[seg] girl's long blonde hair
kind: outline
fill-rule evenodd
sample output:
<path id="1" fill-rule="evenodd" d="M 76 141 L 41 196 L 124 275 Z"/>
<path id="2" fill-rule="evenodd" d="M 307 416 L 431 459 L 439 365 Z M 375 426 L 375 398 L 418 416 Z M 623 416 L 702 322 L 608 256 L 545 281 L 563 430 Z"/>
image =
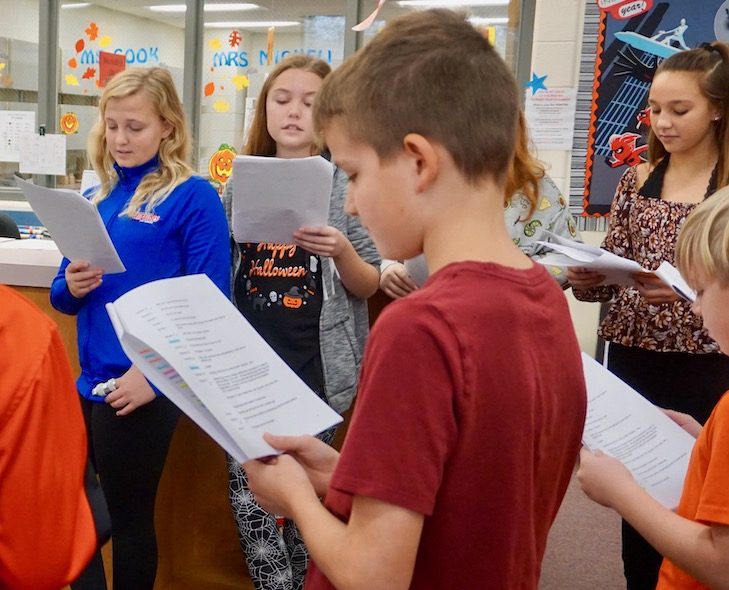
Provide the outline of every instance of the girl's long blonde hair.
<path id="1" fill-rule="evenodd" d="M 171 133 L 162 140 L 158 152 L 159 168 L 149 173 L 143 178 L 122 215 L 132 215 L 143 208 L 147 211 L 152 211 L 180 184 L 194 173 L 189 164 L 190 140 L 183 109 L 170 73 L 161 67 L 128 69 L 114 76 L 104 89 L 99 102 L 99 117 L 89 135 L 87 148 L 91 164 L 101 180 L 101 187 L 92 200 L 96 205 L 107 197 L 119 179 L 106 140 L 105 112 L 109 100 L 124 98 L 141 93 L 152 102 L 159 117 L 170 125 Z"/>
<path id="2" fill-rule="evenodd" d="M 283 59 L 270 73 L 264 83 L 257 99 L 254 116 L 246 144 L 243 148 L 243 154 L 259 156 L 274 156 L 276 152 L 276 143 L 269 133 L 267 127 L 267 117 L 266 108 L 267 98 L 271 88 L 276 79 L 284 72 L 291 69 L 298 69 L 315 74 L 323 80 L 331 71 L 331 67 L 323 60 L 303 55 L 292 55 Z M 312 145 L 312 155 L 321 152 L 322 145 Z"/>

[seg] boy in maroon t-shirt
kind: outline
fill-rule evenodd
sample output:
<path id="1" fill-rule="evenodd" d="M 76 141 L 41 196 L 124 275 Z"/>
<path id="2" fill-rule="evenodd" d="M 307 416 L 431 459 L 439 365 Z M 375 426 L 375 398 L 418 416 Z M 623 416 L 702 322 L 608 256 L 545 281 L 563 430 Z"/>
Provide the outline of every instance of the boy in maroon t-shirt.
<path id="1" fill-rule="evenodd" d="M 533 263 L 512 243 L 502 217 L 517 130 L 518 95 L 514 79 L 494 49 L 461 15 L 443 9 L 414 13 L 391 22 L 375 39 L 333 73 L 320 90 L 315 107 L 315 121 L 335 159 L 349 177 L 348 212 L 359 215 L 385 258 L 408 259 L 425 252 L 430 277 L 421 290 L 389 306 L 375 325 L 365 352 L 359 399 L 341 455 L 310 437 L 266 437 L 270 444 L 287 452 L 270 462 L 245 463 L 251 488 L 262 506 L 296 520 L 313 559 L 306 588 L 453 588 L 536 589 L 548 531 L 564 495 L 579 448 L 586 404 L 580 357 L 565 299 L 546 271 Z"/>

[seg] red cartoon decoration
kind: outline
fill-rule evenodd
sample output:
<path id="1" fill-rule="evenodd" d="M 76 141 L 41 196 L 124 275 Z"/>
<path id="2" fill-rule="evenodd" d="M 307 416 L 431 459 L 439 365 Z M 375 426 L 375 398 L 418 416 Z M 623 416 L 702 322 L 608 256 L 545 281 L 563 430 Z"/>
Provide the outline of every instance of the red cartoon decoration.
<path id="1" fill-rule="evenodd" d="M 641 136 L 634 133 L 627 132 L 620 135 L 615 134 L 610 137 L 609 144 L 612 151 L 612 155 L 607 161 L 611 168 L 615 168 L 622 165 L 626 165 L 632 167 L 640 164 L 643 160 L 640 155 L 648 149 L 647 145 L 636 146 L 636 142 Z"/>
<path id="2" fill-rule="evenodd" d="M 651 123 L 651 111 L 650 107 L 646 107 L 646 108 L 640 111 L 636 117 L 637 121 L 637 127 L 640 128 L 641 126 L 650 127 Z"/>

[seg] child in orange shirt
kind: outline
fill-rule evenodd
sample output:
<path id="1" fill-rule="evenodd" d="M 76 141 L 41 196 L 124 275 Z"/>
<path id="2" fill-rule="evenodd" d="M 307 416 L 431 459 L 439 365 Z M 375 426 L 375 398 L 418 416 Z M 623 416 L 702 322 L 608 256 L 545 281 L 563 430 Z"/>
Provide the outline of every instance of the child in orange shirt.
<path id="1" fill-rule="evenodd" d="M 597 502 L 614 509 L 664 556 L 656 590 L 729 590 L 729 396 L 725 393 L 716 406 L 704 427 L 688 415 L 667 410 L 668 415 L 697 439 L 692 454 L 680 502 L 676 512 L 666 509 L 639 487 L 626 468 L 618 460 L 598 452 L 594 454 L 583 448 L 578 477 L 585 493 Z M 724 188 L 698 206 L 686 220 L 677 242 L 676 263 L 689 283 L 698 292 L 692 310 L 703 318 L 704 325 L 723 351 L 729 351 L 729 247 L 729 188 Z"/>
<path id="2" fill-rule="evenodd" d="M 74 580 L 90 560 L 97 543 L 97 534 L 92 512 L 84 487 L 84 477 L 87 461 L 87 443 L 83 420 L 67 356 L 57 326 L 37 308 L 19 294 L 6 286 L 0 285 L 0 437 L 0 588 L 55 590 Z"/>

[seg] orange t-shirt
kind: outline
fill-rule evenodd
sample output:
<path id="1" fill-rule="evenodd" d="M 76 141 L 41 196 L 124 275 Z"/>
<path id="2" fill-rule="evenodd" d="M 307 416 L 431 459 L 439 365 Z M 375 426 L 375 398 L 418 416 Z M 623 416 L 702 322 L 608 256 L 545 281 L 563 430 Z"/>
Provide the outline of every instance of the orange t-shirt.
<path id="1" fill-rule="evenodd" d="M 96 533 L 91 511 L 84 489 L 84 479 L 87 457 L 87 440 L 80 406 L 66 352 L 56 326 L 51 320 L 16 292 L 0 285 L 0 587 L 16 590 L 56 590 L 76 578 L 90 559 L 96 546 Z"/>
<path id="2" fill-rule="evenodd" d="M 692 454 L 677 512 L 680 516 L 709 525 L 714 524 L 729 525 L 729 391 L 721 399 L 713 411 L 696 442 Z M 655 590 L 710 590 L 709 587 L 699 582 L 679 568 L 668 559 L 664 559 L 659 575 L 659 581 Z"/>

